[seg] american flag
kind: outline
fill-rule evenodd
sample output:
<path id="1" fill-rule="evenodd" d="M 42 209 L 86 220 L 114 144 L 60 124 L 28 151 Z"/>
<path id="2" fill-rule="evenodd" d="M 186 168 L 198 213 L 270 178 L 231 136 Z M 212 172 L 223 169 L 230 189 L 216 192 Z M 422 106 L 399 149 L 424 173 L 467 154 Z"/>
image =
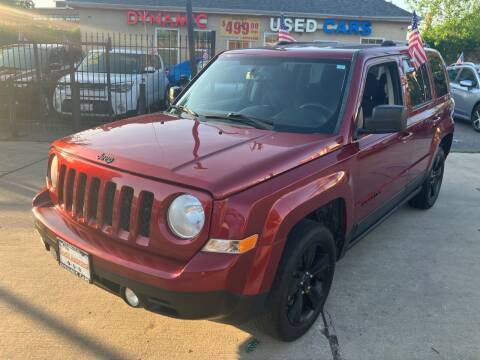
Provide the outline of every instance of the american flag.
<path id="1" fill-rule="evenodd" d="M 416 14 L 414 10 L 413 14 L 411 27 L 411 31 L 409 35 L 408 42 L 408 51 L 414 65 L 417 69 L 421 67 L 421 65 L 427 61 L 427 58 L 423 43 L 420 36 L 418 28 L 418 19 Z"/>
<path id="2" fill-rule="evenodd" d="M 460 65 L 464 63 L 464 54 L 463 51 L 456 62 L 456 65 Z"/>
<path id="3" fill-rule="evenodd" d="M 296 39 L 291 35 L 290 34 L 288 28 L 285 23 L 285 19 L 283 15 L 283 13 L 280 18 L 279 30 L 278 39 L 279 42 L 296 42 Z"/>

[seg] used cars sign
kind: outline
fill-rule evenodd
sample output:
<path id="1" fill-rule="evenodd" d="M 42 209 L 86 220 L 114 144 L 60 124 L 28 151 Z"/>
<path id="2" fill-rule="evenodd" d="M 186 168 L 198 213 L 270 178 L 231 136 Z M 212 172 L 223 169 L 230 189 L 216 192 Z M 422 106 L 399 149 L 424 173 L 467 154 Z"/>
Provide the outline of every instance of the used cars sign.
<path id="1" fill-rule="evenodd" d="M 369 21 L 346 20 L 326 19 L 322 23 L 316 19 L 296 18 L 285 18 L 285 23 L 289 31 L 300 33 L 305 33 L 303 32 L 311 33 L 320 30 L 327 34 L 350 34 L 366 36 L 370 35 L 372 32 L 372 23 Z M 271 31 L 276 32 L 278 31 L 280 18 L 272 17 L 270 19 L 270 27 Z"/>

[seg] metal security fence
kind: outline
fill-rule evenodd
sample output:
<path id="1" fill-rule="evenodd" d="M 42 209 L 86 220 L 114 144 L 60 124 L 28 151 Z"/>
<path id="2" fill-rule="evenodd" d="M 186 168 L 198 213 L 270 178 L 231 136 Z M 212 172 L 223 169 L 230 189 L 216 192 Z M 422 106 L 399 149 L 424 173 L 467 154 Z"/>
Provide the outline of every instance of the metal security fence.
<path id="1" fill-rule="evenodd" d="M 180 86 L 188 82 L 191 75 L 187 37 L 176 35 L 175 39 L 169 39 L 164 36 L 89 33 L 82 34 L 81 41 L 74 42 L 70 41 L 47 43 L 22 41 L 0 48 L 0 138 L 48 140 L 119 119 L 164 110 L 168 105 L 168 89 L 172 86 Z M 201 69 L 215 53 L 215 33 L 207 32 L 204 36 L 195 38 L 196 68 Z"/>

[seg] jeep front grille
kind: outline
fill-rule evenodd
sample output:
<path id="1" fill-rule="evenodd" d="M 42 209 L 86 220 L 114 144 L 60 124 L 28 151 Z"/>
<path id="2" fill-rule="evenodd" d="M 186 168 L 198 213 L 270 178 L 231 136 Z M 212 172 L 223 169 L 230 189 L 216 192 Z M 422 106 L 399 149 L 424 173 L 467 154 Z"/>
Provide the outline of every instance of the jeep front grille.
<path id="1" fill-rule="evenodd" d="M 145 237 L 150 237 L 150 226 L 154 201 L 154 193 L 147 191 L 140 191 L 136 194 L 136 190 L 129 186 L 120 186 L 112 181 L 103 181 L 99 178 L 66 166 L 62 164 L 59 174 L 57 190 L 58 205 L 66 212 L 75 219 L 114 235 L 124 231 L 129 236 L 134 238 L 138 236 Z"/>

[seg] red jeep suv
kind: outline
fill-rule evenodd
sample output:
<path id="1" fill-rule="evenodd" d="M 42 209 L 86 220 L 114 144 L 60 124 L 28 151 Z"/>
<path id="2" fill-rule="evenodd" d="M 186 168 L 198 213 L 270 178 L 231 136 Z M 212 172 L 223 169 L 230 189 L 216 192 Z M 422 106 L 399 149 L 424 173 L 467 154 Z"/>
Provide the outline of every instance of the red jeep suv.
<path id="1" fill-rule="evenodd" d="M 33 200 L 34 221 L 46 249 L 52 252 L 59 264 L 82 279 L 122 297 L 128 304 L 169 316 L 186 319 L 213 319 L 235 324 L 255 317 L 260 327 L 280 340 L 292 341 L 306 332 L 322 311 L 332 281 L 336 260 L 405 201 L 422 210 L 433 206 L 440 192 L 446 157 L 450 150 L 454 130 L 452 101 L 444 63 L 437 51 L 427 50 L 428 62 L 415 69 L 405 47 L 322 46 L 314 43 L 299 43 L 268 48 L 227 51 L 215 57 L 179 95 L 168 112 L 119 121 L 55 141 L 51 146 L 46 187 Z"/>

